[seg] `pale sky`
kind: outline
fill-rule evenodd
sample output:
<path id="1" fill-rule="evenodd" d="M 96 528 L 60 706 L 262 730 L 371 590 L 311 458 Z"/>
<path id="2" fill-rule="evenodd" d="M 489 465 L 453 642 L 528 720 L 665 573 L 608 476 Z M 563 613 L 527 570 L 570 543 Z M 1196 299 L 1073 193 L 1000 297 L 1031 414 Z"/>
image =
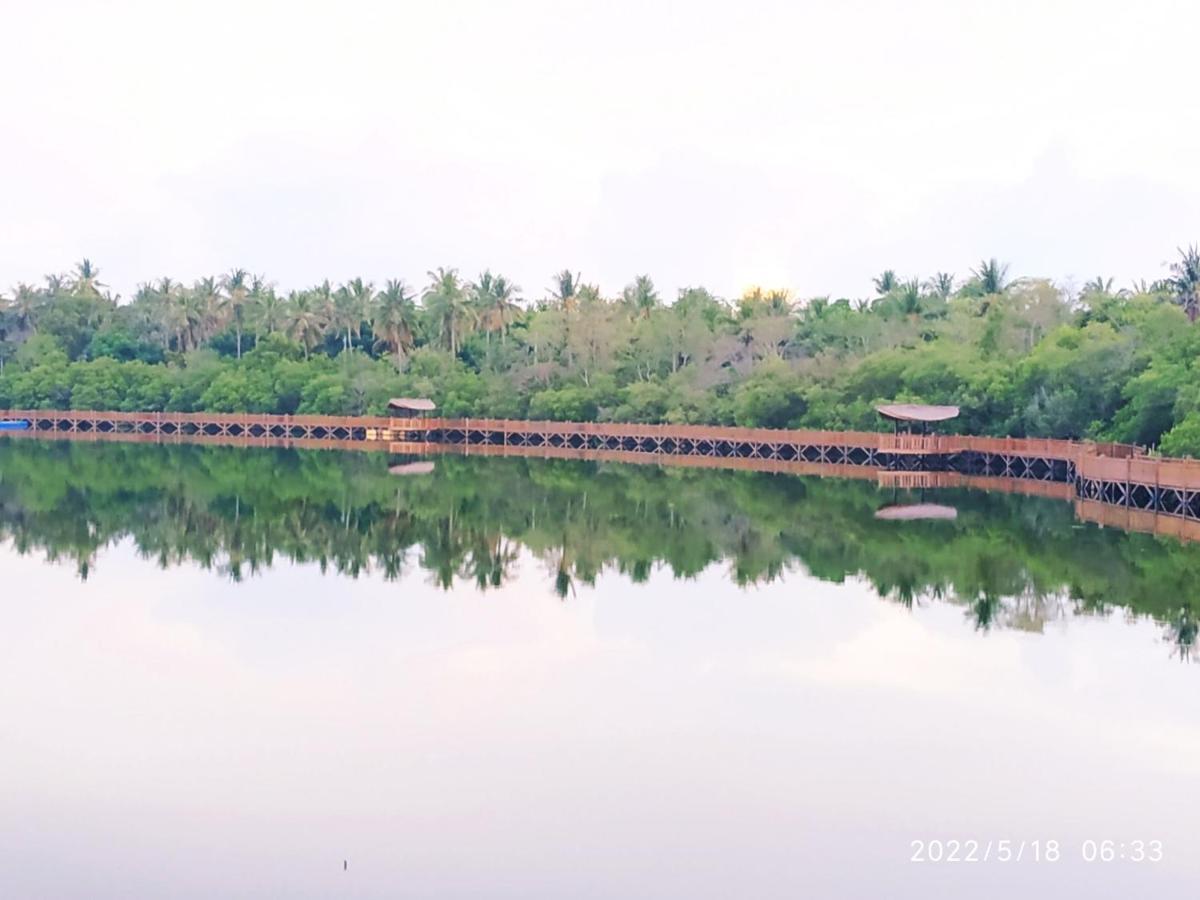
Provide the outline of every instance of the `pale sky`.
<path id="1" fill-rule="evenodd" d="M 668 296 L 689 283 L 732 296 L 753 283 L 788 286 L 800 294 L 867 295 L 871 277 L 889 266 L 905 276 L 949 270 L 961 276 L 984 255 L 1010 261 L 1013 273 L 1080 282 L 1094 275 L 1161 278 L 1178 245 L 1200 241 L 1200 122 L 1196 98 L 1200 5 L 1186 2 L 972 2 L 709 2 L 522 0 L 518 2 L 83 2 L 0 0 L 5 70 L 0 86 L 0 291 L 90 256 L 113 288 L 127 295 L 138 282 L 165 274 L 187 279 L 243 266 L 289 288 L 329 279 L 402 277 L 419 288 L 434 265 L 458 266 L 469 277 L 487 266 L 511 276 L 533 297 L 542 297 L 554 271 L 569 266 L 610 293 L 647 271 Z"/>

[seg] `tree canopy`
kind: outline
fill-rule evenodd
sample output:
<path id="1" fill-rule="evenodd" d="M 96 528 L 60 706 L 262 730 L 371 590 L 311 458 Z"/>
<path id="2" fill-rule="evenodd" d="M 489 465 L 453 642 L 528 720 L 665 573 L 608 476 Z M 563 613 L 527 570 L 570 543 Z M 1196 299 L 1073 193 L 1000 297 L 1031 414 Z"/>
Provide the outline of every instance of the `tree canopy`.
<path id="1" fill-rule="evenodd" d="M 389 395 L 434 396 L 446 414 L 833 428 L 878 428 L 873 406 L 884 400 L 958 405 L 963 430 L 981 434 L 1117 440 L 1156 446 L 1175 454 L 1200 455 L 1200 381 L 1194 372 L 1200 341 L 1190 322 L 1200 309 L 1200 255 L 1182 247 L 1168 277 L 1121 288 L 1101 274 L 1076 291 L 1040 278 L 1013 277 L 1006 262 L 988 256 L 960 280 L 945 270 L 920 278 L 884 269 L 866 298 L 798 297 L 786 288 L 760 286 L 724 299 L 697 285 L 664 298 L 649 274 L 636 275 L 613 296 L 568 267 L 549 277 L 540 296 L 526 297 L 512 280 L 490 269 L 471 279 L 452 267 L 436 267 L 415 287 L 397 277 L 377 285 L 358 277 L 287 290 L 243 267 L 185 284 L 166 276 L 146 283 L 127 301 L 110 294 L 94 261 L 83 259 L 70 274 L 47 276 L 41 285 L 17 284 L 0 298 L 0 407 L 344 413 L 382 412 Z"/>

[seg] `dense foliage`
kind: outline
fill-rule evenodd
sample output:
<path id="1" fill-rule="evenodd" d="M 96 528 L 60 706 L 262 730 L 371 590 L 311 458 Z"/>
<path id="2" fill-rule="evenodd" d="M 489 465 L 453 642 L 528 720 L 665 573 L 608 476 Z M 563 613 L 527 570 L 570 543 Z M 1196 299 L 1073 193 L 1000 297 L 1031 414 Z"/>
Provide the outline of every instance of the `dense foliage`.
<path id="1" fill-rule="evenodd" d="M 85 578 L 102 548 L 131 537 L 143 555 L 165 567 L 191 561 L 239 579 L 271 566 L 276 558 L 319 564 L 352 577 L 372 568 L 393 579 L 420 571 L 445 588 L 462 579 L 484 588 L 503 584 L 515 573 L 523 548 L 545 569 L 548 588 L 565 597 L 608 570 L 640 582 L 661 565 L 680 578 L 692 577 L 713 564 L 725 564 L 738 585 L 767 582 L 798 566 L 829 582 L 864 577 L 881 595 L 911 606 L 939 599 L 962 604 L 975 625 L 1032 628 L 1071 612 L 1104 612 L 1116 607 L 1157 618 L 1185 652 L 1196 639 L 1197 621 L 1187 599 L 1200 576 L 1200 546 L 1076 524 L 1070 504 L 1052 500 L 968 491 L 940 491 L 937 501 L 958 507 L 957 521 L 892 522 L 875 518 L 878 507 L 907 500 L 873 484 L 765 474 L 526 459 L 439 458 L 431 476 L 390 476 L 386 455 L 316 451 L 78 443 L 0 439 L 0 537 L 24 552 L 35 548 L 75 565 Z"/>
<path id="2" fill-rule="evenodd" d="M 1200 339 L 1192 323 L 1200 310 L 1200 252 L 1188 247 L 1163 281 L 1115 291 L 1110 279 L 1093 279 L 1077 294 L 1039 278 L 1008 280 L 1006 266 L 988 259 L 961 282 L 947 273 L 905 281 L 889 270 L 875 280 L 876 296 L 863 300 L 812 298 L 797 303 L 787 291 L 750 290 L 733 303 L 691 287 L 666 304 L 649 277 L 639 276 L 617 297 L 607 297 L 570 270 L 559 273 L 544 298 L 522 303 L 519 287 L 489 272 L 468 283 L 454 269 L 433 271 L 420 297 L 400 280 L 378 288 L 360 279 L 285 293 L 240 269 L 186 286 L 167 279 L 143 286 L 128 303 L 110 295 L 87 259 L 69 276 L 50 276 L 41 287 L 20 284 L 0 303 L 0 407 L 358 413 L 382 411 L 389 395 L 431 395 L 448 415 L 725 423 L 779 427 L 878 428 L 872 406 L 887 399 L 961 405 L 960 429 L 974 433 L 1098 438 L 1154 445 L 1171 454 L 1200 455 L 1200 382 L 1194 370 Z"/>

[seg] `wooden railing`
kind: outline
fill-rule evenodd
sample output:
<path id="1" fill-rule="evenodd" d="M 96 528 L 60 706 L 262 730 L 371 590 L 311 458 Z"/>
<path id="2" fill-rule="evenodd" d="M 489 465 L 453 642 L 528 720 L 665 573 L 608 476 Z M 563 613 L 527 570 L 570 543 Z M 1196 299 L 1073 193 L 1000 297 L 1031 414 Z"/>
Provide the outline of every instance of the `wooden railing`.
<path id="1" fill-rule="evenodd" d="M 192 413 L 152 411 L 144 412 L 65 410 L 0 410 L 0 420 L 24 420 L 28 421 L 50 419 L 71 422 L 104 422 L 137 424 L 244 425 L 286 425 L 326 427 L 386 427 L 396 420 L 390 417 L 305 415 L 279 415 L 256 413 L 230 413 L 208 412 Z"/>
<path id="2" fill-rule="evenodd" d="M 391 428 L 412 431 L 487 431 L 505 434 L 543 434 L 692 440 L 859 447 L 885 452 L 912 452 L 932 454 L 947 454 L 971 451 L 1004 455 L 1036 456 L 1073 462 L 1085 455 L 1099 455 L 1123 458 L 1144 456 L 1145 450 L 1134 445 L 1035 438 L 1000 438 L 960 435 L 923 435 L 852 431 L 773 429 L 730 426 L 579 422 L 474 418 L 395 418 Z"/>
<path id="3" fill-rule="evenodd" d="M 207 413 L 33 410 L 0 411 L 0 419 L 55 423 L 51 427 L 34 429 L 40 433 L 52 433 L 85 425 L 92 431 L 116 430 L 161 433 L 187 428 L 269 432 L 281 428 L 290 436 L 313 429 L 356 431 L 355 442 L 385 442 L 397 435 L 407 435 L 487 432 L 504 436 L 541 434 L 566 438 L 570 436 L 781 445 L 785 444 L 867 449 L 883 453 L 948 455 L 970 452 L 1008 456 L 1023 456 L 1071 462 L 1081 477 L 1200 491 L 1200 461 L 1148 457 L 1142 449 L 1131 445 L 1032 438 L 1002 438 L 960 435 L 917 435 L 880 432 L 748 428 L 731 426 L 577 422 L 468 418 L 293 415 L 246 413 Z"/>
<path id="4" fill-rule="evenodd" d="M 1190 491 L 1200 490 L 1200 460 L 1159 457 L 1135 457 L 1123 459 L 1089 455 L 1080 459 L 1076 470 L 1080 477 L 1101 481 L 1127 483 Z"/>

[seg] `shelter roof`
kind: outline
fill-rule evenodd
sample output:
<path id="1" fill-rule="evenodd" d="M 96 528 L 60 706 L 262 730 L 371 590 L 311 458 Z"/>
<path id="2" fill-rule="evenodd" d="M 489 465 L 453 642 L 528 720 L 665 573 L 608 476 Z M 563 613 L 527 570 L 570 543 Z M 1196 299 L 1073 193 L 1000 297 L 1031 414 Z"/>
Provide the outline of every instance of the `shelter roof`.
<path id="1" fill-rule="evenodd" d="M 425 398 L 407 398 L 403 397 L 390 399 L 388 405 L 389 409 L 395 409 L 426 412 L 432 411 L 436 409 L 436 405 L 432 400 Z"/>
<path id="2" fill-rule="evenodd" d="M 913 422 L 935 422 L 947 420 L 957 417 L 960 411 L 958 406 L 944 406 L 913 404 L 883 404 L 876 406 L 876 411 L 885 418 L 896 421 Z"/>

